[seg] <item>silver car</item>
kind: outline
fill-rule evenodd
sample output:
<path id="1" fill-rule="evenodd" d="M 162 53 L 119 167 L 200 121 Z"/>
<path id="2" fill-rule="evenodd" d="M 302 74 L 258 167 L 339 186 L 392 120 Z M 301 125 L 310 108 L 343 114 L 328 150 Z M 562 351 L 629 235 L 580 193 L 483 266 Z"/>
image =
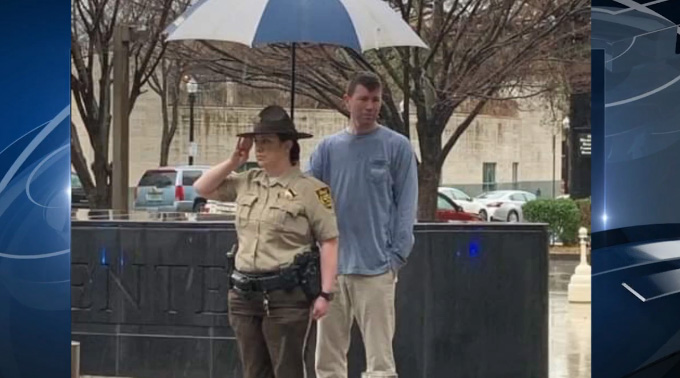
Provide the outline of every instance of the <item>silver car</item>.
<path id="1" fill-rule="evenodd" d="M 490 220 L 494 221 L 513 222 L 520 222 L 524 220 L 522 207 L 525 203 L 536 199 L 536 196 L 532 193 L 524 191 L 512 190 L 499 190 L 484 193 L 475 198 L 475 201 L 484 204 L 489 212 Z"/>
<path id="2" fill-rule="evenodd" d="M 193 183 L 205 172 L 211 168 L 208 166 L 177 166 L 173 167 L 160 167 L 155 169 L 147 170 L 141 178 L 135 191 L 134 210 L 144 210 L 156 212 L 189 212 L 193 211 L 194 201 L 197 195 L 193 187 Z"/>

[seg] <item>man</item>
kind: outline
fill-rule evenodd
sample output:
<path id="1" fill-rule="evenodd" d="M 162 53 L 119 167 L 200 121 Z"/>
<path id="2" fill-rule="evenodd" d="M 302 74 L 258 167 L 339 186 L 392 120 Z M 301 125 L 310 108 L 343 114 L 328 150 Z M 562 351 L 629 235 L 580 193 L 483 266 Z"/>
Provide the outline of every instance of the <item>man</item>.
<path id="1" fill-rule="evenodd" d="M 310 160 L 310 171 L 317 178 L 329 185 L 336 204 L 336 213 L 340 237 L 336 294 L 325 317 L 319 321 L 316 355 L 316 378 L 347 378 L 347 354 L 350 343 L 350 330 L 355 318 L 361 330 L 366 351 L 367 368 L 363 378 L 397 377 L 392 345 L 395 328 L 395 313 L 394 302 L 397 271 L 404 265 L 413 245 L 413 226 L 416 216 L 417 194 L 417 171 L 414 153 L 407 138 L 377 123 L 378 116 L 381 106 L 382 86 L 378 77 L 371 73 L 359 73 L 349 83 L 344 100 L 350 115 L 349 126 L 344 130 L 324 139 L 313 153 Z"/>

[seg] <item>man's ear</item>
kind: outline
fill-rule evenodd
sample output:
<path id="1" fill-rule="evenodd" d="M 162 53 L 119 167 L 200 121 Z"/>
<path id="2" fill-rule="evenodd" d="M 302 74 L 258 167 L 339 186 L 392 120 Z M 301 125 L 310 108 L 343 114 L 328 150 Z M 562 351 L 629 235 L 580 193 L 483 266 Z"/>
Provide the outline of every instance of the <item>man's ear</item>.
<path id="1" fill-rule="evenodd" d="M 343 97 L 343 102 L 347 110 L 349 110 L 349 102 L 351 98 L 351 96 L 347 94 L 344 94 Z"/>

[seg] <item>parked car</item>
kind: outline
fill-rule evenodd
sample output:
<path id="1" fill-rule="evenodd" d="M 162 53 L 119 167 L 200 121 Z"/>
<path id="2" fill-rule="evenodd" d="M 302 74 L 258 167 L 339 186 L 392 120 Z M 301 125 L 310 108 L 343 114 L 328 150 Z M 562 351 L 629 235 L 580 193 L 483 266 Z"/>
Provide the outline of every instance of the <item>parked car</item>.
<path id="1" fill-rule="evenodd" d="M 482 220 L 488 220 L 488 212 L 485 205 L 481 203 L 473 201 L 473 198 L 461 190 L 456 188 L 448 187 L 439 187 L 438 192 L 447 196 L 457 204 L 461 206 L 465 212 L 470 213 L 481 215 L 480 216 Z"/>
<path id="2" fill-rule="evenodd" d="M 71 208 L 80 209 L 85 209 L 89 208 L 89 201 L 81 182 L 78 176 L 75 172 L 71 172 Z"/>
<path id="3" fill-rule="evenodd" d="M 501 190 L 483 193 L 474 199 L 485 205 L 489 212 L 490 220 L 495 221 L 520 222 L 524 220 L 522 210 L 523 204 L 536 199 L 536 195 L 530 192 L 514 190 Z"/>
<path id="4" fill-rule="evenodd" d="M 213 200 L 209 200 L 203 197 L 195 196 L 192 206 L 192 212 L 206 214 L 230 214 L 235 212 L 236 204 L 232 202 L 224 202 Z M 259 168 L 259 163 L 250 161 L 237 168 L 235 172 L 239 173 L 247 171 L 253 168 Z"/>
<path id="5" fill-rule="evenodd" d="M 436 218 L 439 221 L 480 221 L 483 219 L 478 214 L 465 212 L 463 208 L 447 196 L 441 193 L 438 193 L 437 203 Z"/>
<path id="6" fill-rule="evenodd" d="M 196 197 L 194 201 L 193 211 L 194 215 L 193 219 L 199 221 L 213 221 L 217 220 L 222 221 L 233 221 L 235 218 L 236 208 L 237 206 L 235 202 L 224 202 L 213 200 L 207 200 L 202 197 Z"/>
<path id="7" fill-rule="evenodd" d="M 243 164 L 243 165 L 236 169 L 236 172 L 242 172 L 247 171 L 253 168 L 259 168 L 259 164 L 256 162 L 250 161 Z"/>
<path id="8" fill-rule="evenodd" d="M 155 169 L 147 170 L 140 179 L 135 191 L 134 210 L 142 210 L 164 212 L 193 212 L 194 200 L 197 196 L 192 184 L 205 172 L 211 167 L 207 166 L 176 166 L 174 167 L 160 167 Z"/>

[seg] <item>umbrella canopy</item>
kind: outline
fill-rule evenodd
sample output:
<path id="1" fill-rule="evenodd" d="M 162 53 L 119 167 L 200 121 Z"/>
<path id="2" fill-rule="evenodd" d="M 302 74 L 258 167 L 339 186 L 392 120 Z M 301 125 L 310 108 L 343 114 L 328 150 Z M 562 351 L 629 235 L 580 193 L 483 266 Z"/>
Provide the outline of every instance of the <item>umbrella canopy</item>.
<path id="1" fill-rule="evenodd" d="M 351 48 L 359 52 L 377 48 L 396 46 L 411 46 L 427 48 L 427 46 L 403 19 L 388 4 L 381 0 L 199 0 L 166 29 L 168 40 L 207 40 L 236 42 L 252 47 L 276 43 L 308 43 L 337 45 Z"/>

